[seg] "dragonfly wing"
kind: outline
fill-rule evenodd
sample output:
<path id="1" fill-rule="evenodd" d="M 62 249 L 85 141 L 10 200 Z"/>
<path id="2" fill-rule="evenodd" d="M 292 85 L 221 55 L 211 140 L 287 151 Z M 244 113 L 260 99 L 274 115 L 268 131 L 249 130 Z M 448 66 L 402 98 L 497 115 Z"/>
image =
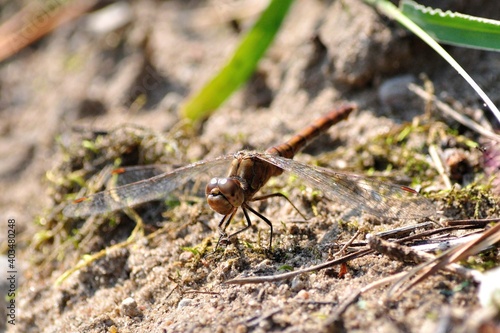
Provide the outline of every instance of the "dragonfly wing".
<path id="1" fill-rule="evenodd" d="M 321 191 L 328 198 L 339 202 L 353 209 L 366 212 L 374 215 L 395 218 L 419 218 L 432 216 L 435 212 L 435 208 L 429 200 L 421 196 L 415 191 L 405 186 L 383 182 L 360 176 L 344 173 L 335 172 L 331 170 L 312 166 L 279 156 L 268 154 L 259 154 L 258 158 L 268 162 L 288 172 L 294 173 L 310 186 Z"/>
<path id="2" fill-rule="evenodd" d="M 213 168 L 219 167 L 228 163 L 227 161 L 233 159 L 233 155 L 227 155 L 214 159 L 197 162 L 154 177 L 98 193 L 78 199 L 64 208 L 63 214 L 69 217 L 80 217 L 105 213 L 114 211 L 165 197 L 168 193 L 184 184 L 191 179 L 195 179 L 199 175 L 208 171 Z"/>
<path id="3" fill-rule="evenodd" d="M 133 166 L 123 167 L 113 170 L 112 175 L 117 175 L 116 182 L 116 186 L 121 186 L 132 183 L 147 179 L 174 171 L 176 168 L 171 165 L 164 165 L 157 164 L 153 165 L 149 165 Z"/>

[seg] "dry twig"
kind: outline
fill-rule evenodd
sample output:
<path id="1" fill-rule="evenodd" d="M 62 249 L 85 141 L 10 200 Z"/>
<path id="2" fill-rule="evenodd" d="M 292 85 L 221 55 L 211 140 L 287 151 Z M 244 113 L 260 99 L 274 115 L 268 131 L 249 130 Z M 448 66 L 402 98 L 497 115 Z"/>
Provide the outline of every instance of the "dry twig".
<path id="1" fill-rule="evenodd" d="M 450 107 L 446 104 L 442 102 L 435 96 L 430 95 L 425 91 L 421 88 L 414 84 L 410 84 L 409 89 L 422 98 L 426 100 L 432 100 L 439 109 L 440 110 L 458 122 L 482 135 L 491 139 L 497 142 L 500 142 L 500 136 L 496 134 L 484 127 L 475 122 L 469 118 L 455 111 Z"/>
<path id="2" fill-rule="evenodd" d="M 393 286 L 389 292 L 389 294 L 398 296 L 405 291 L 411 288 L 439 270 L 454 262 L 462 260 L 471 255 L 479 253 L 486 248 L 495 244 L 500 241 L 500 223 L 485 232 L 479 237 L 463 245 L 453 248 L 439 256 L 415 268 L 409 272 L 397 282 Z M 414 276 L 416 276 L 411 283 L 410 283 L 403 288 L 403 284 Z"/>
<path id="3" fill-rule="evenodd" d="M 69 1 L 65 4 L 56 4 L 55 8 L 48 3 L 45 7 L 37 2 L 30 3 L 15 15 L 5 22 L 0 27 L 0 61 L 4 60 L 46 35 L 60 26 L 82 15 L 93 7 L 97 1 L 95 0 L 77 0 L 73 1 Z"/>
<path id="4" fill-rule="evenodd" d="M 316 271 L 332 267 L 366 255 L 374 252 L 373 250 L 365 246 L 359 250 L 350 254 L 344 256 L 340 258 L 331 260 L 321 264 L 298 270 L 281 274 L 270 276 L 249 277 L 232 279 L 225 281 L 224 284 L 249 284 L 254 283 L 275 282 L 294 277 L 301 274 L 309 272 Z M 418 229 L 427 228 L 434 223 L 426 222 L 411 226 L 407 226 L 400 228 L 377 234 L 377 236 L 382 238 L 397 237 L 402 237 L 411 233 Z M 357 232 L 354 237 L 351 238 L 347 244 L 351 244 L 357 236 Z M 403 240 L 410 239 L 415 239 L 414 235 L 403 239 Z M 345 251 L 346 246 L 344 246 L 338 253 Z M 453 227 L 442 228 L 446 230 Z"/>

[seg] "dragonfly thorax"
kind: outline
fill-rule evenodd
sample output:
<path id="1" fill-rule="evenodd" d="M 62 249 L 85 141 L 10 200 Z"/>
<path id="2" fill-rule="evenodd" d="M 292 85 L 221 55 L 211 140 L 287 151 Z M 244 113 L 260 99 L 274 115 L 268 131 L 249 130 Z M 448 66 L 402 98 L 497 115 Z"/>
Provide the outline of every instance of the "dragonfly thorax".
<path id="1" fill-rule="evenodd" d="M 224 215 L 228 215 L 243 204 L 245 198 L 243 189 L 240 181 L 234 178 L 212 178 L 206 187 L 206 192 L 207 201 L 211 208 L 218 213 Z"/>

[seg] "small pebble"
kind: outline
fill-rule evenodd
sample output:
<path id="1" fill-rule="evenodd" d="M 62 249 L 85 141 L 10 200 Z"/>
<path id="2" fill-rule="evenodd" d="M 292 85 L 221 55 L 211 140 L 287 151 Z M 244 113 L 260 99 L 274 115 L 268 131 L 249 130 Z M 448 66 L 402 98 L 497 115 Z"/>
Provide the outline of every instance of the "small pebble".
<path id="1" fill-rule="evenodd" d="M 408 86 L 410 83 L 414 83 L 416 80 L 413 75 L 401 75 L 403 76 L 398 76 L 388 79 L 381 84 L 378 90 L 378 97 L 381 103 L 386 106 L 393 108 L 400 108 L 404 107 L 407 103 L 407 99 L 411 96 L 411 92 L 409 91 Z"/>
<path id="2" fill-rule="evenodd" d="M 293 291 L 299 291 L 305 288 L 305 283 L 298 277 L 296 277 L 292 279 L 291 288 L 289 288 Z"/>
<path id="3" fill-rule="evenodd" d="M 130 297 L 122 301 L 120 307 L 120 312 L 124 315 L 131 317 L 134 317 L 142 315 L 142 313 L 137 306 L 137 304 L 134 298 Z"/>
<path id="4" fill-rule="evenodd" d="M 243 324 L 239 324 L 236 328 L 235 332 L 238 333 L 246 333 L 248 332 L 248 328 L 244 325 Z"/>
<path id="5" fill-rule="evenodd" d="M 192 304 L 193 300 L 191 299 L 183 299 L 179 302 L 178 307 L 178 308 L 187 307 L 185 306 L 190 306 Z"/>
<path id="6" fill-rule="evenodd" d="M 126 2 L 120 1 L 113 4 L 107 6 L 92 13 L 88 15 L 86 25 L 87 29 L 95 33 L 104 34 L 108 33 L 123 27 L 127 24 L 131 22 L 133 18 L 133 14 L 131 6 Z"/>
<path id="7" fill-rule="evenodd" d="M 186 251 L 184 252 L 182 252 L 179 256 L 179 260 L 183 262 L 185 262 L 191 260 L 193 257 L 194 256 L 192 252 Z"/>
<path id="8" fill-rule="evenodd" d="M 310 295 L 308 291 L 304 290 L 300 290 L 297 295 L 297 297 L 305 300 L 309 299 Z"/>

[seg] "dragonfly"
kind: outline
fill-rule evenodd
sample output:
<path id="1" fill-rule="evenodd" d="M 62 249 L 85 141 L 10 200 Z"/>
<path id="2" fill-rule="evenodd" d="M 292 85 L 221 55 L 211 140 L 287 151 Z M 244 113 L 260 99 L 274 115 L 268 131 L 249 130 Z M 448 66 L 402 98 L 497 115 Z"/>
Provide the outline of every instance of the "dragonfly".
<path id="1" fill-rule="evenodd" d="M 357 211 L 364 212 L 377 216 L 398 219 L 420 218 L 432 216 L 435 211 L 433 204 L 410 187 L 380 181 L 353 174 L 339 172 L 294 161 L 293 157 L 310 142 L 335 124 L 346 119 L 356 108 L 356 104 L 346 104 L 332 110 L 297 133 L 284 143 L 271 147 L 264 152 L 250 151 L 243 151 L 197 162 L 142 180 L 74 200 L 64 208 L 63 214 L 69 217 L 82 217 L 115 211 L 165 197 L 177 188 L 214 168 L 230 164 L 227 176 L 212 178 L 206 186 L 205 193 L 210 208 L 223 216 L 218 224 L 219 236 L 216 248 L 221 244 L 228 244 L 230 239 L 251 227 L 250 211 L 268 225 L 270 229 L 269 250 L 272 244 L 273 226 L 270 220 L 252 207 L 250 203 L 275 197 L 283 197 L 291 203 L 294 208 L 299 211 L 286 196 L 280 193 L 256 195 L 271 177 L 279 176 L 284 172 L 294 174 L 311 187 L 320 190 L 325 197 Z M 247 223 L 244 227 L 228 235 L 226 229 L 240 208 Z"/>

